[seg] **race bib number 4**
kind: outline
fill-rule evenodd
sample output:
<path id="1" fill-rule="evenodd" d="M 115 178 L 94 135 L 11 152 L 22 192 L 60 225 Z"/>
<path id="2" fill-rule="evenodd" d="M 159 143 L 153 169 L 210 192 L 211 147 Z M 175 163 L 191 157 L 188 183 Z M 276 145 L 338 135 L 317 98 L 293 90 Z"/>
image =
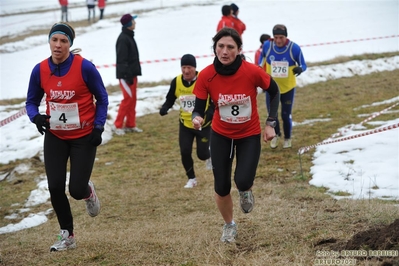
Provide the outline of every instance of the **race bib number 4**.
<path id="1" fill-rule="evenodd" d="M 53 130 L 73 130 L 81 128 L 79 115 L 78 104 L 76 103 L 60 104 L 62 103 L 49 102 L 50 116 L 51 116 L 50 121 L 50 128 Z"/>
<path id="2" fill-rule="evenodd" d="M 192 113 L 193 109 L 194 111 L 195 103 L 195 95 L 183 95 L 179 97 L 180 105 L 184 112 L 187 112 Z"/>
<path id="3" fill-rule="evenodd" d="M 252 112 L 252 108 L 250 96 L 238 100 L 232 101 L 227 103 L 227 104 L 220 106 L 219 107 L 219 111 L 222 122 L 223 121 L 230 123 L 238 124 L 239 123 L 243 123 L 249 121 L 251 118 Z"/>
<path id="4" fill-rule="evenodd" d="M 271 64 L 272 70 L 272 74 L 271 72 L 272 77 L 283 78 L 287 78 L 288 76 L 288 71 L 289 67 L 288 62 L 284 61 L 272 61 Z"/>

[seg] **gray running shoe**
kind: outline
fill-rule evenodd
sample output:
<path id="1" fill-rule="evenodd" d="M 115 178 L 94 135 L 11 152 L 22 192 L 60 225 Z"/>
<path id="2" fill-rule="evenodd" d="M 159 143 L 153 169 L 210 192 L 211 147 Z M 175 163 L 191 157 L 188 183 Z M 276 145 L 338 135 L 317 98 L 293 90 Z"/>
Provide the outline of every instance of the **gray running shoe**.
<path id="1" fill-rule="evenodd" d="M 235 224 L 226 224 L 223 226 L 223 230 L 222 237 L 219 239 L 223 242 L 229 243 L 234 242 L 237 235 L 237 225 Z"/>
<path id="2" fill-rule="evenodd" d="M 88 184 L 90 186 L 91 190 L 91 194 L 89 198 L 85 200 L 86 204 L 86 209 L 88 214 L 92 217 L 94 217 L 98 215 L 100 211 L 100 202 L 96 194 L 95 190 L 94 185 L 90 180 Z"/>
<path id="3" fill-rule="evenodd" d="M 68 230 L 61 230 L 59 235 L 57 236 L 58 240 L 50 247 L 50 252 L 57 251 L 64 251 L 64 250 L 76 248 L 76 244 L 74 236 L 69 236 L 69 234 Z"/>
<path id="4" fill-rule="evenodd" d="M 243 213 L 248 213 L 252 211 L 255 201 L 253 194 L 251 190 L 247 190 L 249 191 L 239 191 L 240 199 L 240 206 Z"/>
<path id="5" fill-rule="evenodd" d="M 143 130 L 137 127 L 134 127 L 130 128 L 125 128 L 125 132 L 129 133 L 136 132 L 134 133 L 139 133 L 143 132 Z"/>

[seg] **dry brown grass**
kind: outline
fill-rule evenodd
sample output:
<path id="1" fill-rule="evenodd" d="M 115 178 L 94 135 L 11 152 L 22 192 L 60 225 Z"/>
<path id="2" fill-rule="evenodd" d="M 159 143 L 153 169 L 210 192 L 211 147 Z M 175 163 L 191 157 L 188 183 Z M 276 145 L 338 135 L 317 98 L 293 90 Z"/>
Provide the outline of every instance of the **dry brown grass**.
<path id="1" fill-rule="evenodd" d="M 399 211 L 394 202 L 378 200 L 336 200 L 325 194 L 326 189 L 309 186 L 312 151 L 302 155 L 302 172 L 297 152 L 300 147 L 315 144 L 327 138 L 342 126 L 362 121 L 358 114 L 382 110 L 390 105 L 357 110 L 353 109 L 362 105 L 389 99 L 397 96 L 399 70 L 314 84 L 297 90 L 293 115 L 296 122 L 328 116 L 332 121 L 312 125 L 296 126 L 293 130 L 293 149 L 287 150 L 277 149 L 273 151 L 264 143 L 254 188 L 256 205 L 252 213 L 245 215 L 239 210 L 237 192 L 233 189 L 235 220 L 238 224 L 239 236 L 235 244 L 224 244 L 219 241 L 223 221 L 214 203 L 212 173 L 206 170 L 203 162 L 195 159 L 195 163 L 199 186 L 192 190 L 183 189 L 186 179 L 179 157 L 177 112 L 173 111 L 165 117 L 153 114 L 138 118 L 138 124 L 144 129 L 144 133 L 116 136 L 108 143 L 99 147 L 92 179 L 96 183 L 97 192 L 102 202 L 102 211 L 98 217 L 92 218 L 86 214 L 83 202 L 71 199 L 78 249 L 51 254 L 48 247 L 55 241 L 58 225 L 55 215 L 51 215 L 48 222 L 36 227 L 13 233 L 0 235 L 0 265 L 215 265 L 312 265 L 316 258 L 316 251 L 326 248 L 321 244 L 333 240 L 344 243 L 357 233 L 378 225 L 388 225 L 399 217 Z M 0 218 L 22 207 L 11 205 L 16 202 L 22 204 L 36 184 L 33 179 L 44 172 L 43 165 L 37 158 L 0 165 L 0 171 L 12 171 L 19 163 L 31 163 L 32 173 L 21 175 L 15 174 L 13 181 L 0 182 Z M 381 265 L 376 259 L 358 260 L 357 265 Z M 50 203 L 33 208 L 32 213 L 52 208 Z M 264 96 L 260 95 L 259 101 L 262 117 L 266 115 L 264 109 Z M 398 116 L 394 113 L 382 115 L 377 119 L 390 120 Z M 6 225 L 11 221 L 1 218 L 0 227 Z"/>

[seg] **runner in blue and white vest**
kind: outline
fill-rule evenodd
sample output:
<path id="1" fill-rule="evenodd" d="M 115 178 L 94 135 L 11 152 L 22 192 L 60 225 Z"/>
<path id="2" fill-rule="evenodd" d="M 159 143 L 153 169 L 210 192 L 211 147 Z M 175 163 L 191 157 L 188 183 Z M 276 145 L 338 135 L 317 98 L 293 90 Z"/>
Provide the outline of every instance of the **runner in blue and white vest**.
<path id="1" fill-rule="evenodd" d="M 292 132 L 292 109 L 293 107 L 296 83 L 296 77 L 306 70 L 307 66 L 301 49 L 298 45 L 287 38 L 288 35 L 286 25 L 278 24 L 273 27 L 273 38 L 266 41 L 263 45 L 263 49 L 258 64 L 263 68 L 265 68 L 267 73 L 270 74 L 277 83 L 280 89 L 281 117 L 283 122 L 284 140 L 283 148 L 291 148 L 292 146 L 291 140 Z M 275 127 L 276 136 L 270 143 L 271 148 L 277 148 L 281 135 L 279 119 Z M 270 108 L 270 100 L 268 94 L 266 94 L 266 104 L 269 111 Z"/>

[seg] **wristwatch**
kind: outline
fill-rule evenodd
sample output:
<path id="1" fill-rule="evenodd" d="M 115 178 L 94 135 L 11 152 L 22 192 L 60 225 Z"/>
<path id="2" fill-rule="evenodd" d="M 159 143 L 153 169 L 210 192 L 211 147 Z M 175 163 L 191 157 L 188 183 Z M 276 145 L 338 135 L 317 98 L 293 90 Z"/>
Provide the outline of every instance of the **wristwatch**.
<path id="1" fill-rule="evenodd" d="M 275 119 L 274 121 L 270 120 L 267 120 L 266 123 L 266 125 L 271 126 L 269 127 L 275 128 L 277 123 L 276 123 Z"/>

